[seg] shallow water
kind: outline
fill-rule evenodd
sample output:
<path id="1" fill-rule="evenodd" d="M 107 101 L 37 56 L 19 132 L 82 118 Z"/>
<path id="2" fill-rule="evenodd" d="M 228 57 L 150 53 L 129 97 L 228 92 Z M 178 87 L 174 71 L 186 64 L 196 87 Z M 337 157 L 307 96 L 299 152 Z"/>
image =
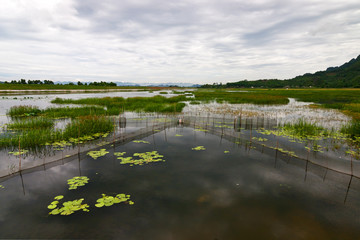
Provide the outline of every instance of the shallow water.
<path id="1" fill-rule="evenodd" d="M 329 171 L 324 179 L 322 169 L 309 169 L 305 172 L 305 164 L 292 159 L 288 162 L 256 149 L 251 149 L 207 132 L 199 132 L 187 127 L 178 127 L 165 130 L 143 138 L 151 144 L 129 142 L 123 145 L 105 146 L 109 153 L 95 160 L 83 153 L 80 158 L 62 165 L 13 177 L 1 183 L 5 188 L 0 189 L 0 238 L 70 238 L 125 239 L 357 239 L 360 234 L 360 180 L 354 177 L 348 190 L 349 176 Z M 65 201 L 81 198 L 90 205 L 90 212 L 77 212 L 69 216 L 49 215 L 47 207 L 56 195 L 64 195 Z M 155 150 L 164 156 L 165 162 L 154 163 L 138 166 L 121 165 L 113 152 L 126 152 L 126 157 L 135 153 Z M 100 198 L 102 193 L 113 195 L 120 193 L 130 194 L 134 205 L 118 204 L 108 207 L 98 208 L 94 207 L 96 199 Z M 91 178 L 88 184 L 75 190 L 68 190 L 67 179 L 81 175 Z M 203 146 L 207 149 L 203 151 L 191 150 L 197 146 Z"/>

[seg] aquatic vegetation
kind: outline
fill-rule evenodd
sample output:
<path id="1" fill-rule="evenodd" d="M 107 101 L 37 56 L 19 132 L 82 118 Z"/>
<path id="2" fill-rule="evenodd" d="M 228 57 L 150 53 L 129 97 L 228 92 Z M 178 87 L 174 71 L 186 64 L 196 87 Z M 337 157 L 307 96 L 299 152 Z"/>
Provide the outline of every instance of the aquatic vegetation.
<path id="1" fill-rule="evenodd" d="M 288 133 L 288 135 L 297 136 L 300 138 L 307 138 L 317 136 L 322 136 L 327 134 L 326 130 L 322 127 L 317 126 L 316 124 L 307 122 L 303 119 L 299 119 L 296 123 L 290 124 L 292 123 L 284 124 L 281 128 L 283 131 Z"/>
<path id="2" fill-rule="evenodd" d="M 341 128 L 341 132 L 348 135 L 353 139 L 360 137 L 360 120 L 355 120 L 350 123 L 346 125 Z"/>
<path id="3" fill-rule="evenodd" d="M 2 185 L 0 185 L 0 188 L 4 189 L 5 187 Z"/>
<path id="4" fill-rule="evenodd" d="M 203 146 L 198 146 L 191 149 L 197 151 L 203 150 L 205 150 L 207 149 Z"/>
<path id="5" fill-rule="evenodd" d="M 224 153 L 226 154 L 230 152 L 231 151 L 225 150 Z"/>
<path id="6" fill-rule="evenodd" d="M 252 140 L 259 141 L 259 142 L 263 142 L 268 141 L 268 139 L 259 137 L 252 137 Z"/>
<path id="7" fill-rule="evenodd" d="M 220 128 L 227 128 L 232 129 L 233 127 L 234 126 L 222 125 L 215 125 L 215 127 Z"/>
<path id="8" fill-rule="evenodd" d="M 11 107 L 7 113 L 7 115 L 8 115 L 13 118 L 14 117 L 28 117 L 35 116 L 39 115 L 41 111 L 38 107 L 29 105 L 31 106 L 18 105 L 20 106 L 15 106 Z"/>
<path id="9" fill-rule="evenodd" d="M 15 152 L 8 152 L 8 154 L 13 154 L 11 155 L 17 156 L 28 153 L 29 151 L 24 149 L 23 150 Z"/>
<path id="10" fill-rule="evenodd" d="M 72 178 L 68 180 L 67 181 L 67 182 L 69 186 L 69 190 L 73 190 L 78 188 L 77 187 L 85 186 L 85 184 L 87 184 L 89 180 L 89 178 L 85 176 L 77 176 Z"/>
<path id="11" fill-rule="evenodd" d="M 118 157 L 119 160 L 121 160 L 120 164 L 130 164 L 130 166 L 148 164 L 148 163 L 159 162 L 164 162 L 165 160 L 161 159 L 165 156 L 159 154 L 157 151 L 153 151 L 151 152 L 139 153 L 135 153 L 134 152 L 133 157 L 122 157 Z M 138 157 L 138 159 L 136 159 L 132 158 L 134 157 Z"/>
<path id="12" fill-rule="evenodd" d="M 47 208 L 53 211 L 49 212 L 50 215 L 59 215 L 57 214 L 64 215 L 70 215 L 77 211 L 79 211 L 81 210 L 85 212 L 89 212 L 88 207 L 89 209 L 89 205 L 87 204 L 82 204 L 82 203 L 84 199 L 83 198 L 65 202 L 62 205 L 62 207 L 58 207 L 59 201 L 56 201 L 61 199 L 63 198 L 57 199 L 55 197 L 55 201 L 51 202 L 50 206 L 49 204 Z"/>
<path id="13" fill-rule="evenodd" d="M 20 140 L 20 147 L 33 150 L 45 146 L 53 145 L 54 149 L 62 150 L 63 146 L 69 145 L 62 141 L 68 141 L 72 143 L 80 143 L 98 138 L 98 137 L 105 136 L 114 129 L 113 123 L 110 119 L 103 117 L 90 116 L 86 117 L 82 117 L 72 120 L 71 123 L 67 124 L 63 130 L 57 129 L 42 128 L 34 129 L 26 129 L 23 131 L 12 133 L 7 132 L 0 135 L 0 147 L 12 147 L 18 148 Z"/>
<path id="14" fill-rule="evenodd" d="M 199 128 L 195 128 L 194 131 L 208 132 L 208 130 L 207 129 Z"/>
<path id="15" fill-rule="evenodd" d="M 29 118 L 17 120 L 13 122 L 7 124 L 7 128 L 10 129 L 18 129 L 22 130 L 31 129 L 48 128 L 52 128 L 54 125 L 54 121 L 50 119 L 42 117 L 38 117 L 34 118 Z"/>
<path id="16" fill-rule="evenodd" d="M 90 151 L 86 154 L 88 155 L 94 159 L 96 160 L 97 158 L 105 155 L 109 153 L 110 152 L 106 151 L 106 149 L 101 149 L 98 151 Z"/>
<path id="17" fill-rule="evenodd" d="M 65 107 L 47 108 L 40 113 L 44 116 L 51 118 L 74 118 L 84 116 L 101 116 L 106 115 L 107 111 L 104 108 L 100 107 L 91 106 L 88 106 L 84 107 Z"/>
<path id="18" fill-rule="evenodd" d="M 184 107 L 185 107 L 185 103 L 180 102 L 188 99 L 183 95 L 167 98 L 163 96 L 145 97 L 139 97 L 127 98 L 125 99 L 121 97 L 89 98 L 76 100 L 70 99 L 62 99 L 58 98 L 52 101 L 52 103 L 63 104 L 76 104 L 95 105 L 102 106 L 106 107 L 106 115 L 117 115 L 124 110 L 127 111 L 160 112 L 181 112 Z"/>
<path id="19" fill-rule="evenodd" d="M 150 144 L 150 142 L 143 140 L 135 140 L 132 142 L 137 143 L 141 143 Z"/>
<path id="20" fill-rule="evenodd" d="M 97 198 L 97 203 L 94 205 L 99 208 L 106 206 L 104 207 L 108 207 L 114 205 L 112 204 L 117 204 L 122 202 L 127 203 L 130 205 L 133 205 L 134 203 L 133 201 L 129 201 L 130 197 L 130 195 L 120 194 L 115 195 L 117 196 L 107 196 L 106 194 L 102 194 L 102 197 L 98 199 Z"/>
<path id="21" fill-rule="evenodd" d="M 120 157 L 126 154 L 126 152 L 114 152 L 114 155 Z"/>
<path id="22" fill-rule="evenodd" d="M 88 116 L 84 117 L 80 117 L 74 120 L 70 123 L 68 124 L 63 132 L 64 138 L 66 139 L 73 138 L 77 138 L 80 136 L 89 136 L 97 134 L 99 134 L 99 138 L 102 134 L 112 131 L 114 127 L 112 122 L 111 119 L 105 117 L 91 116 Z"/>
<path id="23" fill-rule="evenodd" d="M 184 136 L 180 134 L 177 134 L 174 136 L 179 137 Z"/>

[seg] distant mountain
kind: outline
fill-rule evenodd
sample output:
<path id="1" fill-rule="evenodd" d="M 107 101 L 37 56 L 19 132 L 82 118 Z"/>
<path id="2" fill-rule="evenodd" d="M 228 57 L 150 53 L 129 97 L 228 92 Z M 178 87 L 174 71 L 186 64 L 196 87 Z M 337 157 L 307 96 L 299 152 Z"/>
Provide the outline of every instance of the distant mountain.
<path id="1" fill-rule="evenodd" d="M 122 82 L 114 82 L 118 85 L 116 86 L 141 86 L 158 87 L 170 87 L 174 86 L 181 87 L 198 87 L 201 86 L 196 84 L 190 83 L 179 83 L 175 82 L 161 83 L 140 83 Z"/>
<path id="2" fill-rule="evenodd" d="M 278 88 L 289 87 L 293 88 L 300 87 L 307 87 L 330 88 L 360 88 L 360 55 L 355 59 L 353 59 L 346 63 L 338 67 L 330 67 L 323 71 L 319 71 L 312 74 L 308 73 L 288 80 L 268 79 L 252 81 L 247 81 L 247 80 L 219 85 L 215 84 L 211 85 L 202 85 L 202 87 L 213 87 L 217 88 L 228 87 L 238 87 L 249 88 L 253 87 L 258 88 Z"/>

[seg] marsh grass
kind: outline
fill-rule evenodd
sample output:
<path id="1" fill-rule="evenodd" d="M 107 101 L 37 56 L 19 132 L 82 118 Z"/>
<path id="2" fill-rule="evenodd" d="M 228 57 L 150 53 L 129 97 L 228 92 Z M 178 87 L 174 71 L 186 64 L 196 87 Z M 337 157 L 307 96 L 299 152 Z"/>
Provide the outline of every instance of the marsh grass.
<path id="1" fill-rule="evenodd" d="M 73 118 L 85 116 L 97 116 L 106 115 L 107 111 L 104 108 L 100 107 L 91 106 L 88 106 L 84 107 L 67 107 L 51 108 L 47 108 L 40 113 L 44 116 L 51 118 Z"/>
<path id="2" fill-rule="evenodd" d="M 360 122 L 359 120 L 355 120 L 350 123 L 346 125 L 341 128 L 341 132 L 350 136 L 351 138 L 360 137 Z"/>
<path id="3" fill-rule="evenodd" d="M 26 129 L 26 131 L 21 131 L 13 133 L 2 133 L 0 136 L 0 147 L 18 148 L 19 144 L 19 140 L 21 148 L 36 150 L 42 147 L 47 143 L 57 142 L 59 141 L 68 140 L 71 138 L 75 138 L 92 135 L 96 133 L 103 133 L 112 131 L 114 126 L 112 122 L 109 118 L 105 117 L 91 116 L 87 116 L 72 120 L 72 122 L 66 125 L 65 130 L 47 128 L 49 129 L 39 128 L 41 129 Z"/>
<path id="4" fill-rule="evenodd" d="M 117 115 L 122 112 L 123 109 L 127 111 L 146 112 L 163 112 L 161 113 L 169 112 L 181 112 L 185 105 L 182 101 L 186 101 L 186 97 L 182 95 L 178 96 L 167 98 L 163 96 L 145 97 L 137 97 L 129 98 L 125 99 L 121 97 L 89 98 L 76 100 L 70 99 L 63 99 L 57 98 L 51 102 L 53 103 L 62 104 L 72 104 L 95 105 L 102 106 L 107 108 L 104 114 L 109 115 Z"/>
<path id="5" fill-rule="evenodd" d="M 20 117 L 25 117 L 36 116 L 40 114 L 41 112 L 41 111 L 38 107 L 29 105 L 21 105 L 19 106 L 14 106 L 10 108 L 7 112 L 7 116 L 8 115 L 13 118 Z"/>
<path id="6" fill-rule="evenodd" d="M 317 124 L 307 122 L 303 119 L 299 119 L 296 123 L 287 123 L 285 124 L 280 128 L 284 131 L 289 133 L 289 135 L 296 136 L 300 138 L 319 137 L 317 136 L 327 135 L 329 134 L 327 130 L 326 130 L 322 127 L 315 125 Z"/>
<path id="7" fill-rule="evenodd" d="M 96 133 L 104 133 L 112 131 L 114 127 L 112 122 L 110 118 L 105 117 L 91 116 L 87 116 L 85 117 L 81 117 L 74 120 L 66 126 L 66 127 L 63 132 L 63 138 L 66 140 L 70 138 L 74 138 L 79 136 L 92 135 Z"/>
<path id="8" fill-rule="evenodd" d="M 30 118 L 22 119 L 18 119 L 11 123 L 7 124 L 7 128 L 10 129 L 17 129 L 21 130 L 34 129 L 41 129 L 41 128 L 45 129 L 52 128 L 54 125 L 54 121 L 50 119 L 42 117 L 37 117 L 35 118 Z"/>

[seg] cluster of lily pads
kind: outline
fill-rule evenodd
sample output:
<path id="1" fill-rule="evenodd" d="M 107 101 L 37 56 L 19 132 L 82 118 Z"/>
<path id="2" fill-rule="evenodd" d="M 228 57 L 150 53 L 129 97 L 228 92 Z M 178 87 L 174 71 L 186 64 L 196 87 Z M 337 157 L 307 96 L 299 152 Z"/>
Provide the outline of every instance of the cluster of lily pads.
<path id="1" fill-rule="evenodd" d="M 0 188 L 4 189 L 5 187 L 2 185 L 0 185 Z"/>
<path id="2" fill-rule="evenodd" d="M 85 176 L 77 176 L 72 178 L 68 180 L 67 181 L 67 182 L 69 186 L 69 190 L 73 190 L 79 188 L 77 187 L 85 186 L 85 184 L 87 184 L 89 180 L 89 178 Z"/>
<path id="3" fill-rule="evenodd" d="M 7 153 L 15 156 L 17 156 L 22 155 L 28 153 L 28 150 L 23 149 L 23 150 L 15 152 L 9 152 Z"/>
<path id="4" fill-rule="evenodd" d="M 149 141 L 141 140 L 135 140 L 132 142 L 137 143 L 141 143 L 150 144 L 150 142 Z"/>
<path id="5" fill-rule="evenodd" d="M 135 202 L 128 200 L 130 199 L 130 195 L 120 194 L 115 195 L 117 196 L 107 196 L 106 194 L 102 194 L 102 197 L 98 199 L 97 198 L 97 203 L 94 205 L 99 208 L 106 206 L 105 207 L 113 206 L 111 205 L 123 202 L 128 202 L 129 205 L 133 205 L 134 203 Z"/>
<path id="6" fill-rule="evenodd" d="M 90 151 L 86 154 L 88 155 L 94 159 L 96 160 L 97 158 L 105 155 L 109 153 L 110 152 L 106 151 L 106 149 L 101 149 L 98 151 Z"/>
<path id="7" fill-rule="evenodd" d="M 49 213 L 51 215 L 70 215 L 77 211 L 81 210 L 85 212 L 89 212 L 89 205 L 83 202 L 85 198 L 76 199 L 72 201 L 67 201 L 60 204 L 60 200 L 64 198 L 63 194 L 58 196 L 54 197 L 54 201 L 49 204 L 47 208 L 51 210 Z M 130 200 L 130 195 L 121 193 L 114 196 L 108 196 L 103 193 L 101 198 L 97 199 L 95 206 L 99 208 L 104 206 L 108 207 L 114 204 L 123 202 L 133 206 L 134 202 Z M 69 186 L 69 190 L 76 189 L 81 186 L 84 186 L 89 180 L 89 178 L 85 176 L 77 176 L 67 180 Z M 0 189 L 2 186 L 0 184 Z"/>
<path id="8" fill-rule="evenodd" d="M 166 161 L 162 159 L 164 155 L 160 155 L 157 151 L 151 151 L 153 152 L 135 153 L 134 152 L 133 157 L 123 157 L 124 154 L 126 154 L 126 152 L 122 152 L 114 153 L 115 156 L 119 156 L 118 157 L 117 159 L 121 160 L 120 164 L 130 164 L 130 166 L 138 165 L 142 165 L 155 162 L 162 162 Z M 138 157 L 138 159 L 132 158 L 134 157 Z"/>
<path id="9" fill-rule="evenodd" d="M 75 212 L 81 210 L 87 212 L 89 212 L 88 207 L 89 209 L 89 205 L 87 204 L 82 204 L 82 203 L 84 199 L 83 198 L 70 201 L 64 202 L 61 207 L 58 207 L 59 201 L 59 200 L 63 199 L 63 196 L 61 195 L 54 197 L 55 200 L 49 205 L 48 204 L 48 209 L 53 210 L 48 214 L 53 215 L 59 215 L 57 214 L 64 215 L 70 215 Z"/>

